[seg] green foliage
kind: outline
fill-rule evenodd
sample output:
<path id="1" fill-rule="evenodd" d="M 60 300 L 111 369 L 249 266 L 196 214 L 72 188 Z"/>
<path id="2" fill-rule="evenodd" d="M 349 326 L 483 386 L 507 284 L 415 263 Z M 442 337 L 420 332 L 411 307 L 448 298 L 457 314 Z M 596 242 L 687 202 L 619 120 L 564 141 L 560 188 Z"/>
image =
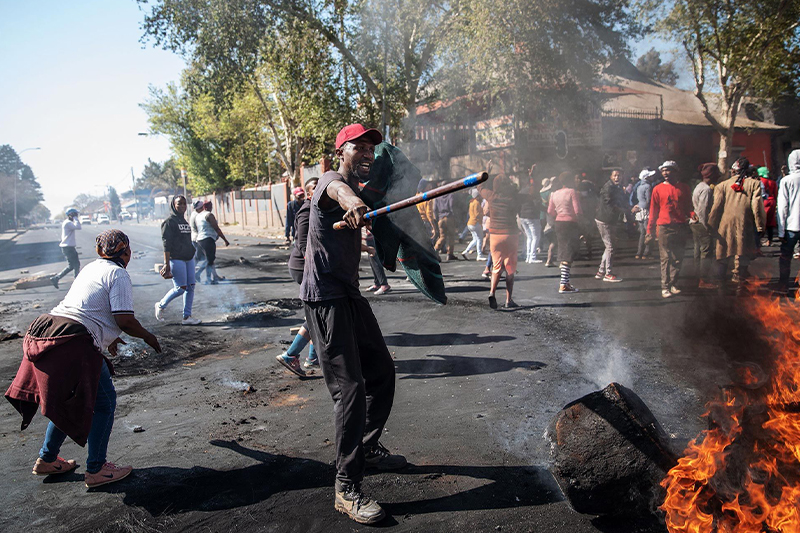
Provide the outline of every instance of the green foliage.
<path id="1" fill-rule="evenodd" d="M 113 220 L 117 218 L 121 210 L 121 206 L 120 199 L 114 187 L 109 187 L 108 196 L 110 207 L 110 216 Z"/>
<path id="2" fill-rule="evenodd" d="M 661 54 L 654 48 L 652 48 L 637 59 L 636 68 L 652 79 L 670 86 L 675 86 L 678 80 L 678 75 L 675 69 L 675 64 L 674 59 L 662 63 Z"/>
<path id="3" fill-rule="evenodd" d="M 30 218 L 29 215 L 43 199 L 39 184 L 31 168 L 23 163 L 16 151 L 9 145 L 1 145 L 0 150 L 0 195 L 0 227 L 4 228 L 13 226 L 14 204 L 14 191 L 16 186 L 17 217 L 20 223 Z"/>
<path id="4" fill-rule="evenodd" d="M 720 151 L 726 155 L 729 151 L 740 105 L 744 97 L 774 98 L 789 92 L 796 94 L 798 89 L 796 81 L 800 75 L 800 2 L 792 0 L 678 0 L 665 4 L 652 0 L 641 0 L 638 7 L 644 16 L 657 20 L 656 29 L 676 42 L 682 44 L 693 67 L 695 93 L 703 107 L 706 118 L 722 137 Z M 727 159 L 723 156 L 717 161 L 722 170 L 727 170 Z"/>

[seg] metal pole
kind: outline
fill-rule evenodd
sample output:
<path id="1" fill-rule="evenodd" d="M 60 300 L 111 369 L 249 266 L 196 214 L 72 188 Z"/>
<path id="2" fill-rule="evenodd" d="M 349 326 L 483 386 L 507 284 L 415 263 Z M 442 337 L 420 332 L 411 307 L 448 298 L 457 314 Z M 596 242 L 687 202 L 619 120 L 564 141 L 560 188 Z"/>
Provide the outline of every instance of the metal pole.
<path id="1" fill-rule="evenodd" d="M 180 170 L 180 174 L 182 179 L 183 190 L 183 194 L 184 198 L 187 198 L 187 172 L 185 168 L 181 168 Z"/>

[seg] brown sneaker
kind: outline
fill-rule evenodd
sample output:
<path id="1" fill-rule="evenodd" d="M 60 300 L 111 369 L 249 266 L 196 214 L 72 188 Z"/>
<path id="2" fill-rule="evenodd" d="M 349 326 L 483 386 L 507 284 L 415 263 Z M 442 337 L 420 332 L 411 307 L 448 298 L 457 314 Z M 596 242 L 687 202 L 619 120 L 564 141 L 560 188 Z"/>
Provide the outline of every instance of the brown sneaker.
<path id="1" fill-rule="evenodd" d="M 106 462 L 101 469 L 101 470 L 95 473 L 85 473 L 85 484 L 87 488 L 92 488 L 121 480 L 128 476 L 133 470 L 132 466 L 117 466 L 111 462 Z"/>
<path id="2" fill-rule="evenodd" d="M 344 488 L 340 491 L 336 489 L 335 496 L 335 509 L 357 522 L 363 524 L 374 524 L 384 519 L 386 514 L 379 504 L 362 493 L 359 485 L 351 485 Z"/>
<path id="3" fill-rule="evenodd" d="M 43 476 L 68 473 L 76 469 L 78 466 L 74 460 L 65 460 L 58 456 L 57 459 L 52 462 L 46 462 L 39 458 L 37 460 L 32 470 L 33 475 Z"/>

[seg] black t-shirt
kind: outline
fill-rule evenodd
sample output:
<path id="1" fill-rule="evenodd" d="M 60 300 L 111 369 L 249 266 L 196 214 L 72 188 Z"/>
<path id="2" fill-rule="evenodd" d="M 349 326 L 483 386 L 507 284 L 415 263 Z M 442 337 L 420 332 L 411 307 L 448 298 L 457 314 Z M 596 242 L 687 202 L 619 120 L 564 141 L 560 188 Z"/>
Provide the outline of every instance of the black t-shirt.
<path id="1" fill-rule="evenodd" d="M 361 296 L 358 286 L 358 267 L 361 255 L 361 229 L 354 230 L 347 228 L 335 231 L 332 226 L 343 218 L 345 211 L 337 204 L 328 211 L 321 210 L 319 200 L 326 196 L 326 188 L 334 181 L 340 181 L 347 184 L 343 176 L 336 172 L 328 171 L 320 179 L 311 202 L 307 245 L 306 249 L 303 282 L 300 289 L 300 297 L 303 301 L 312 302 L 330 300 L 345 297 L 357 298 Z"/>

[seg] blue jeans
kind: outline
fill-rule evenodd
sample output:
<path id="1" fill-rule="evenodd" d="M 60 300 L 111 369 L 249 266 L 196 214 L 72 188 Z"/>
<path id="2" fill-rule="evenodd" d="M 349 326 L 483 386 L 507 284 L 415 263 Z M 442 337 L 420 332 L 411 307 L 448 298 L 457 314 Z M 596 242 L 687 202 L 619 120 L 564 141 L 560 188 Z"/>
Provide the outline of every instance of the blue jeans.
<path id="1" fill-rule="evenodd" d="M 783 285 L 788 285 L 791 269 L 791 263 L 795 247 L 800 239 L 800 232 L 785 230 L 785 239 L 780 248 L 779 267 L 779 282 Z"/>
<path id="2" fill-rule="evenodd" d="M 87 439 L 88 453 L 86 468 L 87 473 L 97 473 L 105 463 L 109 439 L 113 426 L 116 403 L 116 393 L 107 364 L 103 361 L 100 374 L 97 394 L 90 432 Z M 46 430 L 44 442 L 39 454 L 43 461 L 50 462 L 55 461 L 62 445 L 66 438 L 66 434 L 50 422 Z"/>
<path id="3" fill-rule="evenodd" d="M 194 259 L 186 261 L 170 259 L 170 267 L 172 275 L 173 287 L 164 297 L 159 303 L 160 308 L 164 308 L 173 300 L 183 295 L 183 315 L 184 319 L 189 318 L 192 314 L 192 307 L 194 295 L 195 283 L 195 263 Z"/>

